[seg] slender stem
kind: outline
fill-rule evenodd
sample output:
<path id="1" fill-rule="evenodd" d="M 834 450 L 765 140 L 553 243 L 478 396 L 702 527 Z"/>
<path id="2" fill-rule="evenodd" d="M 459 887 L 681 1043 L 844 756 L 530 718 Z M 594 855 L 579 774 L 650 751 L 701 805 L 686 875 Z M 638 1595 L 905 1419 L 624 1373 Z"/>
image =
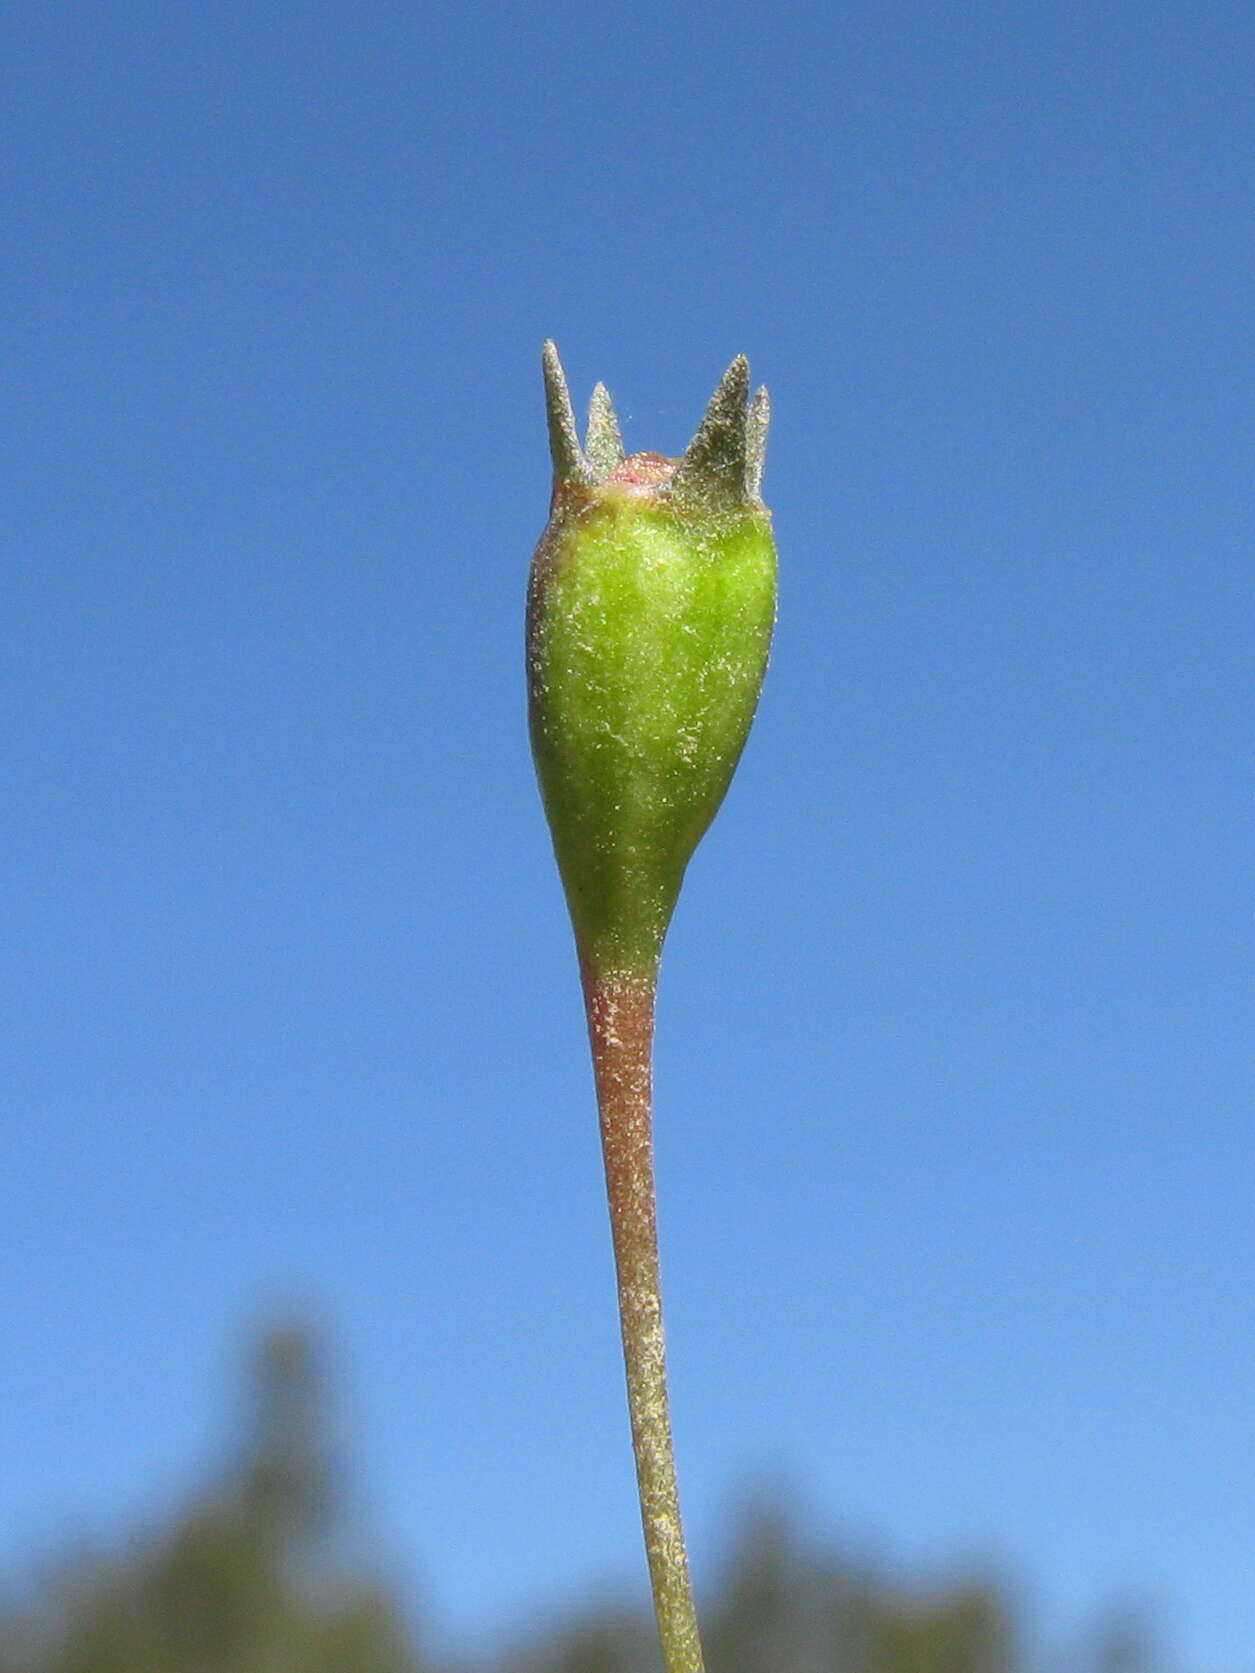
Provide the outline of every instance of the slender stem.
<path id="1" fill-rule="evenodd" d="M 680 1514 L 669 1413 L 656 1220 L 652 1134 L 652 1052 L 656 979 L 622 972 L 598 973 L 582 960 L 582 974 L 596 1084 L 615 1259 L 629 1407 L 644 1536 L 655 1609 L 667 1673 L 702 1673 L 703 1663 Z"/>

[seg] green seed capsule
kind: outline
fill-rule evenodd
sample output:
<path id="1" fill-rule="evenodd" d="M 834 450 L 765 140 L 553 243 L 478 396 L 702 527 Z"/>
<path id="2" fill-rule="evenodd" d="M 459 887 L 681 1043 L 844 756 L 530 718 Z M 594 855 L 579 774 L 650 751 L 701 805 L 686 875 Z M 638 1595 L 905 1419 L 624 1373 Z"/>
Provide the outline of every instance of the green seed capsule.
<path id="1" fill-rule="evenodd" d="M 540 785 L 581 956 L 592 968 L 644 975 L 655 968 L 688 861 L 724 797 L 749 731 L 766 667 L 775 614 L 776 560 L 770 517 L 759 496 L 768 413 L 765 390 L 748 402 L 748 364 L 738 356 L 718 388 L 695 438 L 679 462 L 648 453 L 625 457 L 613 409 L 602 385 L 594 392 L 585 447 L 580 446 L 561 365 L 551 343 L 544 359 L 555 479 L 551 517 L 532 564 L 527 642 L 532 743 Z"/>

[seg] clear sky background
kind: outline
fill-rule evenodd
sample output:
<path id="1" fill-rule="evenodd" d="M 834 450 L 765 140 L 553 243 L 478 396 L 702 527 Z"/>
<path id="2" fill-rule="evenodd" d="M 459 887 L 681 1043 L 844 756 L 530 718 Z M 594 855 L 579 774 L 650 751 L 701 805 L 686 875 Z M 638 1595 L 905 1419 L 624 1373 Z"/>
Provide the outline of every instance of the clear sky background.
<path id="1" fill-rule="evenodd" d="M 710 1576 L 737 1485 L 764 1478 L 789 1488 L 823 1536 L 921 1572 L 989 1557 L 1058 1639 L 1110 1601 L 1147 1601 L 1166 1648 L 1197 1673 L 1233 1673 L 1255 1657 L 1255 1281 L 1252 1023 L 1252 316 L 1255 14 L 1247 2 L 768 5 L 53 3 L 11 6 L 3 22 L 4 342 L 3 694 L 0 1567 L 145 1517 L 213 1456 L 241 1333 L 273 1304 L 307 1302 L 330 1328 L 367 1517 L 437 1642 L 475 1644 L 597 1584 L 644 1594 L 588 1065 L 568 930 L 526 750 L 521 663 L 522 589 L 549 495 L 538 347 L 556 336 L 579 403 L 605 378 L 634 447 L 679 452 L 730 356 L 744 349 L 776 403 L 767 480 L 782 556 L 781 624 L 761 715 L 730 799 L 692 867 L 664 965 L 659 1052 L 659 1164 L 681 1478 L 699 1575 Z"/>

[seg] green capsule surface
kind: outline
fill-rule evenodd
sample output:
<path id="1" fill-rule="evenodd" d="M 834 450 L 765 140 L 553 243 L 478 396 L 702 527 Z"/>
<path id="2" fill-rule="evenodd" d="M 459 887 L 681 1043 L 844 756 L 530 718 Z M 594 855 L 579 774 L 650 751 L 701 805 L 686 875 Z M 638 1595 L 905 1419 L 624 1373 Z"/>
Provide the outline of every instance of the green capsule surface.
<path id="1" fill-rule="evenodd" d="M 746 741 L 765 674 L 776 608 L 776 555 L 769 514 L 754 490 L 762 456 L 746 458 L 745 373 L 739 371 L 732 408 L 742 467 L 730 482 L 704 466 L 685 472 L 704 431 L 679 463 L 648 454 L 604 459 L 602 471 L 556 473 L 554 511 L 532 564 L 527 642 L 531 736 L 541 791 L 581 955 L 593 968 L 645 974 L 655 969 L 688 861 L 722 801 Z"/>

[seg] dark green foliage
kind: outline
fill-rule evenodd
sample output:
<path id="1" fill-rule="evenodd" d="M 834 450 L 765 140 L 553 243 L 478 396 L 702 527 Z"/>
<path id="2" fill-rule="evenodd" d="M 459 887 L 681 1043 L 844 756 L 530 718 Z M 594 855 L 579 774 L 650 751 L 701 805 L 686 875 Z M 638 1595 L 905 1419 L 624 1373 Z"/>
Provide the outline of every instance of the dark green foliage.
<path id="1" fill-rule="evenodd" d="M 0 1673 L 420 1673 L 392 1605 L 381 1590 L 350 1577 L 333 1558 L 338 1508 L 315 1345 L 307 1331 L 287 1328 L 269 1332 L 260 1345 L 254 1369 L 253 1407 L 242 1455 L 225 1479 L 163 1533 L 114 1558 L 81 1560 L 54 1578 L 33 1622 L 12 1625 L 0 1653 Z"/>
<path id="2" fill-rule="evenodd" d="M 810 1548 L 793 1533 L 782 1513 L 756 1508 L 741 1521 L 732 1557 L 709 1609 L 703 1612 L 704 1639 L 710 1673 L 1018 1673 L 1009 1608 L 999 1587 L 971 1581 L 924 1592 L 893 1585 Z M 659 1661 L 644 1621 L 600 1616 L 574 1631 L 533 1661 L 525 1673 L 658 1673 Z"/>
<path id="3" fill-rule="evenodd" d="M 82 1557 L 45 1584 L 40 1594 L 0 1625 L 0 1673 L 441 1673 L 419 1658 L 388 1592 L 357 1574 L 346 1556 L 344 1496 L 331 1448 L 316 1340 L 307 1330 L 286 1328 L 268 1331 L 254 1354 L 244 1439 L 230 1468 L 165 1530 L 109 1556 Z M 730 1557 L 703 1613 L 710 1673 L 1031 1673 L 1002 1587 L 977 1577 L 931 1588 L 905 1585 L 815 1548 L 775 1509 L 758 1507 L 739 1518 Z M 643 1597 L 639 1610 L 603 1607 L 493 1663 L 490 1673 L 660 1673 L 656 1633 Z M 1133 1623 L 1118 1617 L 1067 1657 L 1050 1659 L 1050 1673 L 1142 1673 L 1151 1661 Z M 457 1673 L 484 1673 L 463 1663 Z"/>

